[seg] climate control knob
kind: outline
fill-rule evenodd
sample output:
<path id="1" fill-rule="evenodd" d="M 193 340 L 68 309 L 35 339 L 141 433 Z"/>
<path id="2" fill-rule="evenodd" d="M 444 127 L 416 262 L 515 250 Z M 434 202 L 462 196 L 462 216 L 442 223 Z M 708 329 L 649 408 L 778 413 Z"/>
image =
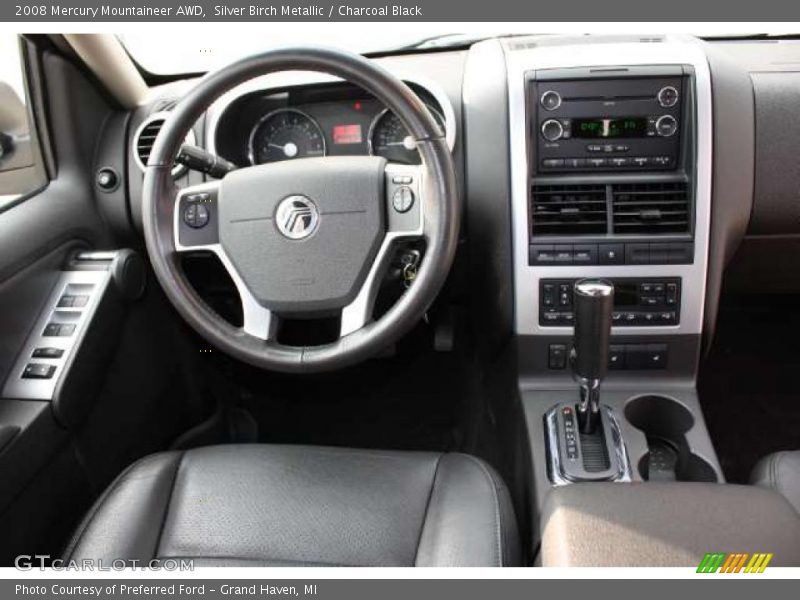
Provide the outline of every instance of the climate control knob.
<path id="1" fill-rule="evenodd" d="M 564 134 L 564 129 L 561 123 L 555 119 L 549 119 L 544 121 L 541 127 L 542 136 L 549 142 L 554 142 L 562 138 Z"/>
<path id="2" fill-rule="evenodd" d="M 675 134 L 678 128 L 677 120 L 672 115 L 665 115 L 658 118 L 655 125 L 655 129 L 658 136 L 663 137 L 669 137 Z"/>

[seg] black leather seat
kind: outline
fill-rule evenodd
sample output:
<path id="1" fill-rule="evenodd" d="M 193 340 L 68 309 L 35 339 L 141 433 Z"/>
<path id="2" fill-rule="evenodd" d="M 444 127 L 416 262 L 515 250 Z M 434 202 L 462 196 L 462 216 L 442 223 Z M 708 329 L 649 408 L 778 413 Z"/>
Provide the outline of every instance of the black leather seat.
<path id="1" fill-rule="evenodd" d="M 65 559 L 119 559 L 147 561 L 157 558 L 193 558 L 196 565 L 275 566 L 332 565 L 355 566 L 515 566 L 520 564 L 520 543 L 507 488 L 490 466 L 470 455 L 358 450 L 298 446 L 230 445 L 161 453 L 144 458 L 124 471 L 100 498 L 79 527 L 65 553 Z"/>
<path id="2" fill-rule="evenodd" d="M 751 475 L 751 483 L 757 485 L 774 489 L 783 495 L 800 514 L 800 451 L 783 451 L 771 454 L 765 457 L 755 466 Z"/>

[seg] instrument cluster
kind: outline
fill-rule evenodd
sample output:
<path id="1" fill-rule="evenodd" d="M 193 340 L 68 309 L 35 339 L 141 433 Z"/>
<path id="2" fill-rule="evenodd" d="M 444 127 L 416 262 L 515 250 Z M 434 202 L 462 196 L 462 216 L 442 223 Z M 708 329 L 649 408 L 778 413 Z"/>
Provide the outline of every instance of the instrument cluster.
<path id="1" fill-rule="evenodd" d="M 216 153 L 240 166 L 247 166 L 308 157 L 352 155 L 380 155 L 390 161 L 405 164 L 419 164 L 420 159 L 415 142 L 397 116 L 377 100 L 355 86 L 342 84 L 322 84 L 252 93 L 235 99 L 224 110 L 212 134 Z M 442 96 L 436 97 L 425 87 L 409 83 L 427 107 L 439 127 L 452 139 L 452 133 L 447 130 L 455 126 L 449 101 Z"/>

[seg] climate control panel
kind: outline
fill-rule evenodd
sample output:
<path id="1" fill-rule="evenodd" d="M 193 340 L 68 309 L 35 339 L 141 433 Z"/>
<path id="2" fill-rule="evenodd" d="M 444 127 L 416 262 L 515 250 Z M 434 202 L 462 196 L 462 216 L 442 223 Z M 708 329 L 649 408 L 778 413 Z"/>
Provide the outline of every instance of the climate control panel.
<path id="1" fill-rule="evenodd" d="M 611 280 L 615 288 L 613 318 L 612 325 L 616 327 L 647 326 L 671 326 L 678 325 L 680 321 L 680 306 L 681 282 L 680 278 L 646 279 L 616 278 Z M 573 300 L 573 289 L 576 279 L 541 279 L 539 285 L 539 324 L 544 327 L 570 326 L 574 323 Z"/>

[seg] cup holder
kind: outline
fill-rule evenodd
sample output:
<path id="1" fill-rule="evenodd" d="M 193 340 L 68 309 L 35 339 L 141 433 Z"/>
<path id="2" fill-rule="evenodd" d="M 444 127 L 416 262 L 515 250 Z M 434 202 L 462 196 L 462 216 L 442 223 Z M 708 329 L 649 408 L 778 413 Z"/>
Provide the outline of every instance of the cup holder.
<path id="1" fill-rule="evenodd" d="M 711 465 L 702 458 L 692 453 L 685 435 L 694 426 L 694 417 L 687 408 L 675 400 L 662 396 L 649 395 L 635 398 L 625 406 L 625 416 L 629 423 L 644 433 L 647 441 L 648 451 L 640 460 L 638 464 L 639 475 L 645 480 L 660 481 L 718 482 L 717 476 Z"/>

